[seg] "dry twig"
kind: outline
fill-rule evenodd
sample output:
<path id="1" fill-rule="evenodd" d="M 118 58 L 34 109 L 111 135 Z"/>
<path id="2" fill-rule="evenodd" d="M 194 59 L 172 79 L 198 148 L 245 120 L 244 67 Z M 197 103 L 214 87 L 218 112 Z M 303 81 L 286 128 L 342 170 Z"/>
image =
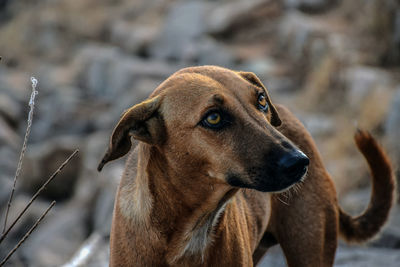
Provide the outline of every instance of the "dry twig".
<path id="1" fill-rule="evenodd" d="M 28 203 L 13 222 L 6 231 L 7 221 L 11 204 L 15 190 L 17 180 L 19 176 L 20 172 L 22 168 L 22 164 L 26 149 L 28 139 L 32 125 L 34 106 L 35 97 L 38 92 L 36 91 L 37 81 L 34 77 L 31 77 L 32 87 L 32 92 L 29 103 L 30 109 L 28 116 L 28 122 L 26 130 L 23 144 L 20 155 L 16 172 L 14 178 L 13 185 L 10 196 L 7 206 L 2 234 L 0 238 L 0 244 L 6 237 L 8 233 L 12 230 L 15 225 L 25 213 L 32 204 L 40 194 L 46 187 L 61 171 L 78 152 L 78 149 L 73 152 L 59 167 L 35 193 Z M 51 204 L 31 228 L 18 243 L 1 262 L 0 266 L 3 266 L 8 260 L 18 249 L 22 244 L 31 234 L 36 228 L 55 204 L 57 202 L 53 201 Z"/>
<path id="2" fill-rule="evenodd" d="M 26 130 L 23 144 L 15 176 L 14 177 L 13 186 L 7 206 L 4 223 L 2 234 L 4 235 L 6 229 L 8 216 L 11 205 L 12 200 L 15 190 L 16 182 L 19 176 L 22 167 L 22 163 L 24 156 L 27 144 L 28 139 L 30 132 L 32 124 L 34 107 L 34 103 L 35 97 L 38 93 L 38 91 L 36 91 L 36 87 L 38 82 L 36 78 L 32 77 L 31 76 L 32 87 L 32 91 L 29 103 L 30 109 L 28 116 L 28 124 Z"/>
<path id="3" fill-rule="evenodd" d="M 37 191 L 22 211 L 14 221 L 9 227 L 2 235 L 0 239 L 0 243 L 2 242 L 10 231 L 15 225 L 18 221 L 39 195 L 46 187 L 58 174 L 80 150 L 76 149 L 60 166 L 50 177 Z"/>
<path id="4" fill-rule="evenodd" d="M 3 266 L 8 260 L 22 244 L 31 234 L 36 228 L 47 214 L 54 205 L 55 205 L 56 201 L 53 201 L 47 209 L 36 222 L 24 236 L 18 243 L 8 254 L 3 260 L 0 264 L 0 266 Z"/>

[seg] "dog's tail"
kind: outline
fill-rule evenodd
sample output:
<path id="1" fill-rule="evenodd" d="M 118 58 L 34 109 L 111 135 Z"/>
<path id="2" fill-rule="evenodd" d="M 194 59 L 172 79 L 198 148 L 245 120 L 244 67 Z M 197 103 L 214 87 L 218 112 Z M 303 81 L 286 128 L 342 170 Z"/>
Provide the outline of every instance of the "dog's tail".
<path id="1" fill-rule="evenodd" d="M 372 177 L 372 191 L 369 206 L 360 216 L 354 218 L 347 214 L 339 207 L 340 217 L 340 232 L 342 237 L 349 242 L 362 242 L 371 238 L 378 233 L 388 218 L 390 209 L 394 198 L 395 178 L 390 162 L 387 156 L 375 139 L 366 131 L 358 130 L 357 131 L 354 137 L 357 146 L 366 159 L 368 163 Z"/>

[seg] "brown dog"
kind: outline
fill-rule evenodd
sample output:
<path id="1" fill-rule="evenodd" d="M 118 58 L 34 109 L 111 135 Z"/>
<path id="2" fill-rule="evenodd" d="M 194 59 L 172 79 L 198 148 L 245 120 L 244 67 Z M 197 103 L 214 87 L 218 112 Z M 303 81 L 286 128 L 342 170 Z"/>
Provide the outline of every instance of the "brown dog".
<path id="1" fill-rule="evenodd" d="M 392 203 L 394 187 L 394 176 L 388 159 L 374 139 L 366 132 L 358 131 L 355 136 L 356 144 L 367 160 L 371 169 L 373 186 L 371 202 L 366 212 L 354 219 L 342 211 L 337 203 L 335 188 L 323 165 L 317 149 L 311 137 L 304 127 L 285 107 L 273 105 L 264 86 L 253 73 L 237 72 L 214 66 L 204 66 L 183 69 L 170 77 L 155 90 L 148 100 L 134 106 L 125 112 L 113 132 L 108 150 L 98 168 L 100 171 L 105 163 L 125 155 L 131 148 L 131 137 L 140 141 L 137 147 L 128 159 L 116 198 L 111 235 L 111 266 L 253 266 L 270 246 L 279 242 L 284 252 L 289 266 L 332 266 L 339 232 L 347 241 L 364 241 L 375 235 L 386 221 Z M 286 205 L 279 200 L 281 192 L 301 182 L 309 168 L 299 192 L 293 196 Z"/>

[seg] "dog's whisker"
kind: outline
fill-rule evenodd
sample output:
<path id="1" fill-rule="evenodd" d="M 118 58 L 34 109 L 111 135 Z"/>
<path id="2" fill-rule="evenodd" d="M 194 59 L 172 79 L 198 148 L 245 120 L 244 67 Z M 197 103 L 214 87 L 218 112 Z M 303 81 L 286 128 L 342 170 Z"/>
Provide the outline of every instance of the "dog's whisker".
<path id="1" fill-rule="evenodd" d="M 280 195 L 286 199 L 286 201 L 289 201 L 290 200 L 290 196 L 288 191 L 290 190 L 284 192 Z"/>
<path id="2" fill-rule="evenodd" d="M 293 187 L 294 194 L 297 195 L 300 191 L 300 185 L 299 184 L 295 184 Z"/>
<path id="3" fill-rule="evenodd" d="M 277 199 L 282 203 L 288 206 L 289 206 L 289 203 L 288 203 L 284 201 L 278 196 L 277 195 Z"/>

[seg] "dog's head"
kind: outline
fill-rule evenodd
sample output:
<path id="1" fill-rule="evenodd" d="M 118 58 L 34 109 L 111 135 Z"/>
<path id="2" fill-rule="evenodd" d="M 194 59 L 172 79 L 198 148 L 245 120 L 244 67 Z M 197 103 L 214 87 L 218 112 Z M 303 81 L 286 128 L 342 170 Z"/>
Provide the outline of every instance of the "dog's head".
<path id="1" fill-rule="evenodd" d="M 309 160 L 296 146 L 276 129 L 281 123 L 279 116 L 269 97 L 266 89 L 255 74 L 247 72 L 236 72 L 215 66 L 205 66 L 184 69 L 174 74 L 159 86 L 147 100 L 131 108 L 124 113 L 113 132 L 108 150 L 99 166 L 99 170 L 109 161 L 124 156 L 131 148 L 131 137 L 155 147 L 164 156 L 170 167 L 180 174 L 188 174 L 187 179 L 192 179 L 189 174 L 197 173 L 213 179 L 218 183 L 226 183 L 235 187 L 251 188 L 266 192 L 274 192 L 281 191 L 300 181 L 306 173 Z"/>

